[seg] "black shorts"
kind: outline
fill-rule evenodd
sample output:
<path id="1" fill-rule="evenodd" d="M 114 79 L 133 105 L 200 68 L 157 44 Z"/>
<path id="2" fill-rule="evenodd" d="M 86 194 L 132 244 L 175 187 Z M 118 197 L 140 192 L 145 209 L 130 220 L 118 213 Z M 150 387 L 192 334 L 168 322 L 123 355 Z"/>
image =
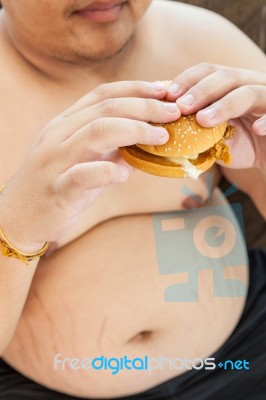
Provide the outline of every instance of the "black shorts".
<path id="1" fill-rule="evenodd" d="M 155 400 L 266 400 L 266 250 L 256 249 L 249 252 L 250 282 L 246 304 L 240 320 L 233 333 L 217 352 L 211 356 L 217 361 L 223 363 L 227 360 L 248 360 L 250 369 L 225 369 L 217 366 L 214 370 L 209 371 L 204 369 L 200 370 L 193 369 L 175 378 L 169 380 L 151 389 L 136 395 L 120 398 L 126 400 L 148 399 Z M 48 389 L 28 379 L 0 359 L 0 400 L 73 400 L 78 398 L 59 393 Z"/>

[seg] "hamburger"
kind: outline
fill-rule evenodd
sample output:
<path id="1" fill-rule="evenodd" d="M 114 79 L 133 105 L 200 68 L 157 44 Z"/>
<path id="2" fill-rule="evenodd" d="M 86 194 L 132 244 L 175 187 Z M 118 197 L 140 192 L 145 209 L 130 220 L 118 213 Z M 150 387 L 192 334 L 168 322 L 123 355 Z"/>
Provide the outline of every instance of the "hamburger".
<path id="1" fill-rule="evenodd" d="M 192 115 L 182 116 L 177 120 L 173 122 L 162 124 L 152 124 L 152 125 L 165 127 L 169 134 L 169 139 L 167 143 L 163 145 L 146 145 L 138 144 L 131 146 L 121 147 L 119 151 L 124 160 L 134 167 L 147 173 L 152 174 L 157 176 L 179 178 L 186 177 L 197 179 L 200 174 L 208 169 L 214 164 L 216 160 L 221 160 L 226 164 L 231 164 L 231 157 L 229 149 L 224 141 L 233 135 L 235 128 L 229 125 L 225 122 L 210 128 L 205 128 L 199 125 L 196 120 L 196 114 Z"/>

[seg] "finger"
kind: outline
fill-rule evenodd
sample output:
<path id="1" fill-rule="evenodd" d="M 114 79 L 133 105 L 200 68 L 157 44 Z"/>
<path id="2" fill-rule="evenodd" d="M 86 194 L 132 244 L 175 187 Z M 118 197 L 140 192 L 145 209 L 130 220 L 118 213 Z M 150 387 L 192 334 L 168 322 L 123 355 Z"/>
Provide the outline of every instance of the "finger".
<path id="1" fill-rule="evenodd" d="M 126 162 L 122 157 L 117 148 L 116 150 L 114 150 L 104 154 L 104 155 L 99 158 L 99 160 L 104 161 L 109 161 L 113 162 L 118 165 L 123 165 L 128 169 L 129 173 L 136 171 L 136 168 L 135 168 Z"/>
<path id="2" fill-rule="evenodd" d="M 205 107 L 224 96 L 231 91 L 237 88 L 241 83 L 244 74 L 243 70 L 231 69 L 222 69 L 202 79 L 182 96 L 177 99 L 177 103 L 183 115 L 194 113 L 199 110 Z"/>
<path id="3" fill-rule="evenodd" d="M 121 159 L 120 153 L 119 153 L 118 149 L 114 149 L 116 150 L 112 150 L 107 153 L 103 154 L 99 159 L 101 161 L 110 161 L 116 163 L 118 163 Z"/>
<path id="4" fill-rule="evenodd" d="M 174 101 L 180 96 L 186 92 L 190 89 L 201 80 L 209 75 L 213 73 L 219 68 L 222 68 L 219 65 L 206 63 L 205 62 L 196 65 L 187 69 L 176 77 L 172 84 L 167 88 L 167 92 L 166 99 L 169 101 Z"/>
<path id="5" fill-rule="evenodd" d="M 265 79 L 266 75 L 258 72 L 255 75 L 253 71 L 235 68 L 224 68 L 203 79 L 176 101 L 183 114 L 191 114 L 205 107 L 224 96 L 231 91 L 244 85 L 256 85 L 266 81 Z"/>
<path id="6" fill-rule="evenodd" d="M 255 121 L 255 122 L 252 127 L 254 132 L 258 135 L 261 136 L 266 136 L 266 115 L 264 115 L 264 116 Z M 266 111 L 266 106 L 265 109 Z"/>
<path id="7" fill-rule="evenodd" d="M 126 166 L 129 172 L 132 172 L 136 170 L 135 168 L 130 165 L 122 158 L 120 153 L 117 148 L 105 154 L 98 159 L 101 161 L 110 161 L 118 165 L 122 165 Z"/>
<path id="8" fill-rule="evenodd" d="M 199 124 L 206 127 L 210 127 L 225 121 L 250 113 L 262 115 L 265 111 L 266 105 L 266 87 L 257 85 L 248 85 L 236 89 L 224 97 L 207 108 L 198 112 L 197 115 L 197 120 Z"/>
<path id="9" fill-rule="evenodd" d="M 86 191 L 103 187 L 109 184 L 126 181 L 128 179 L 129 173 L 128 168 L 124 165 L 121 164 L 117 165 L 114 163 L 106 161 L 96 161 L 87 163 L 77 164 L 73 166 L 57 178 L 54 188 L 55 191 L 59 196 L 63 196 L 65 202 L 79 200 Z"/>
<path id="10" fill-rule="evenodd" d="M 108 99 L 90 107 L 84 109 L 65 119 L 61 125 L 61 139 L 62 141 L 67 139 L 77 131 L 89 123 L 100 118 L 111 117 L 118 117 L 144 121 L 163 123 L 169 122 L 179 118 L 181 113 L 176 103 L 164 102 L 152 99 L 128 98 L 111 98 L 113 99 Z"/>
<path id="11" fill-rule="evenodd" d="M 170 101 L 176 100 L 178 96 L 177 102 L 183 114 L 187 114 L 195 112 L 223 96 L 231 90 L 244 85 L 266 85 L 266 74 L 259 71 L 254 71 L 246 69 L 236 68 L 231 68 L 216 64 L 211 64 L 203 63 L 189 69 L 175 79 L 175 83 L 178 84 L 179 88 L 178 92 L 175 91 L 175 97 L 167 95 L 166 99 Z M 173 90 L 170 85 L 168 92 Z"/>
<path id="12" fill-rule="evenodd" d="M 159 145 L 164 144 L 169 140 L 169 135 L 166 129 L 148 124 L 144 122 L 119 118 L 102 118 L 93 121 L 81 129 L 77 133 L 61 144 L 60 151 L 64 152 L 64 157 L 58 157 L 58 159 L 64 158 L 69 165 L 71 165 L 75 162 L 85 162 L 99 159 L 99 156 L 104 154 L 115 148 L 132 145 L 137 143 L 144 144 L 150 144 Z"/>
<path id="13" fill-rule="evenodd" d="M 67 117 L 74 114 L 83 109 L 108 99 L 114 98 L 127 97 L 150 98 L 156 98 L 161 99 L 165 97 L 166 93 L 166 88 L 163 82 L 156 82 L 134 81 L 122 81 L 118 82 L 107 83 L 100 85 L 77 101 L 74 105 L 66 110 L 62 115 Z"/>

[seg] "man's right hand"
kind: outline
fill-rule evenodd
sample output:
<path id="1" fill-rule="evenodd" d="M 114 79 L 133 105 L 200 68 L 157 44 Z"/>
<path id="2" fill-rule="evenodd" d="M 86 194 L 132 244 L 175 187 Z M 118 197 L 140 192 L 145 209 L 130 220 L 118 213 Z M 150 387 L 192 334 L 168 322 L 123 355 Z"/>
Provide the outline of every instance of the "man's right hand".
<path id="1" fill-rule="evenodd" d="M 113 156 L 113 151 L 119 147 L 136 144 L 165 144 L 169 136 L 165 129 L 152 126 L 146 121 L 166 123 L 179 118 L 180 111 L 175 103 L 160 102 L 167 95 L 163 84 L 143 82 L 118 82 L 99 86 L 81 99 L 71 107 L 50 122 L 36 139 L 19 170 L 0 195 L 0 225 L 12 244 L 24 252 L 30 252 L 40 249 L 44 242 L 58 241 L 76 221 L 80 213 L 90 206 L 105 186 L 109 184 L 125 181 L 129 174 L 128 165 L 117 156 Z"/>

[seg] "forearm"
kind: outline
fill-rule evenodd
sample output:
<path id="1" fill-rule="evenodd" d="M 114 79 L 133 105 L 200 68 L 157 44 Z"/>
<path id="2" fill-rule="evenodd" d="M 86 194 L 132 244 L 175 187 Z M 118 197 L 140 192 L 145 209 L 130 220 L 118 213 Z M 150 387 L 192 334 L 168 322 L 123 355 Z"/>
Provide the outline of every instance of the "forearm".
<path id="1" fill-rule="evenodd" d="M 0 253 L 0 328 L 0 356 L 2 355 L 11 340 L 13 335 L 27 297 L 29 290 L 39 259 L 36 259 L 30 262 L 28 266 L 22 263 L 22 261 L 4 256 Z"/>
<path id="2" fill-rule="evenodd" d="M 0 214 L 0 225 L 1 229 L 0 236 L 0 356 L 2 355 L 12 338 L 24 306 L 39 259 L 38 256 L 31 261 L 28 261 L 28 265 L 20 259 L 13 257 L 9 257 L 6 255 L 11 250 L 6 243 L 5 239 L 11 241 L 13 245 L 22 251 L 28 253 L 33 253 L 36 248 L 34 243 L 30 247 L 30 244 L 22 245 L 24 243 L 23 232 L 25 232 L 25 227 L 21 222 L 19 217 L 10 212 L 10 207 L 6 204 L 4 193 L 1 193 Z M 28 225 L 30 228 L 30 221 Z"/>

